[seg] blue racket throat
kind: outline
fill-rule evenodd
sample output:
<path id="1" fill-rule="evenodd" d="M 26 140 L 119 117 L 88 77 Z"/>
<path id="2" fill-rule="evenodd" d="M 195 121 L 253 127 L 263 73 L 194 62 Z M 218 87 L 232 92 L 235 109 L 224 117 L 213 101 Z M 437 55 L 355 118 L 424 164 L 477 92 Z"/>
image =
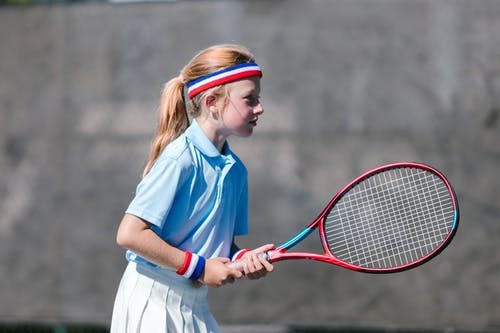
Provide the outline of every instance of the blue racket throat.
<path id="1" fill-rule="evenodd" d="M 296 236 L 285 243 L 277 247 L 277 249 L 289 249 L 294 246 L 308 236 L 314 229 L 308 228 L 306 228 L 298 234 Z"/>

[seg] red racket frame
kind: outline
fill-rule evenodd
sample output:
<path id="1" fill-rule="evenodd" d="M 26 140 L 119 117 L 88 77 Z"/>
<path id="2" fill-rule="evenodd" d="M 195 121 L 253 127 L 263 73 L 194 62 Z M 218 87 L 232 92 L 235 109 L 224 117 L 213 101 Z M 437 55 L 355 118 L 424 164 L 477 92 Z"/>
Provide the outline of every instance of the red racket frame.
<path id="1" fill-rule="evenodd" d="M 413 162 L 399 162 L 381 166 L 364 173 L 349 183 L 336 194 L 314 221 L 289 241 L 279 246 L 275 249 L 267 252 L 267 257 L 270 262 L 293 259 L 309 259 L 334 264 L 351 270 L 369 273 L 388 273 L 406 270 L 420 265 L 424 263 L 437 255 L 449 244 L 456 232 L 459 220 L 459 211 L 458 204 L 454 190 L 444 175 L 434 168 L 427 165 Z M 410 167 L 422 169 L 433 173 L 439 177 L 445 184 L 452 198 L 454 210 L 454 223 L 448 235 L 441 243 L 438 247 L 425 256 L 416 261 L 400 266 L 388 268 L 369 268 L 353 265 L 340 260 L 333 255 L 328 246 L 325 234 L 325 230 L 324 226 L 326 217 L 332 208 L 340 199 L 351 188 L 366 178 L 367 178 L 388 169 L 404 168 L 405 167 Z M 289 249 L 297 244 L 315 230 L 318 226 L 321 241 L 325 254 L 318 254 L 306 252 L 285 252 Z"/>

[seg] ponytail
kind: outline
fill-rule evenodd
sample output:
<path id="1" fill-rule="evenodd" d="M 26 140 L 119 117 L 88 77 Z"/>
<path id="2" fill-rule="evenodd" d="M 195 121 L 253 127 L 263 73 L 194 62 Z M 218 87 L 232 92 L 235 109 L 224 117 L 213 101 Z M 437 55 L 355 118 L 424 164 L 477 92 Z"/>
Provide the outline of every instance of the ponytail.
<path id="1" fill-rule="evenodd" d="M 144 170 L 143 175 L 144 177 L 150 171 L 154 163 L 165 147 L 183 133 L 189 125 L 189 119 L 186 110 L 186 106 L 183 93 L 184 83 L 180 77 L 177 77 L 167 82 L 162 93 L 159 109 L 159 120 L 157 130 L 151 146 L 149 159 Z"/>

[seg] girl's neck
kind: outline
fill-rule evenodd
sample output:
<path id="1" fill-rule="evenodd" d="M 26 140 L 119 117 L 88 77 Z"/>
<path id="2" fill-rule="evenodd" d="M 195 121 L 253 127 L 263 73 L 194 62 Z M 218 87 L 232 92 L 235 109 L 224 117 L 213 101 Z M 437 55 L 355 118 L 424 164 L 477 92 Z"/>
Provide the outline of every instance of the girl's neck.
<path id="1" fill-rule="evenodd" d="M 204 121 L 200 119 L 197 119 L 198 124 L 205 134 L 210 141 L 212 142 L 219 152 L 223 153 L 224 147 L 227 137 L 227 135 L 225 135 L 213 124 L 209 121 Z"/>

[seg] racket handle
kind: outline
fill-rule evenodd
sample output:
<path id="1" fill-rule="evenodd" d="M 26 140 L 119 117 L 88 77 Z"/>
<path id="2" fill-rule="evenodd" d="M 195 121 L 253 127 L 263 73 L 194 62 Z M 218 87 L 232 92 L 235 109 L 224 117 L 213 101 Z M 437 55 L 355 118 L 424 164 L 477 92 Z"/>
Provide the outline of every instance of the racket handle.
<path id="1" fill-rule="evenodd" d="M 227 266 L 233 269 L 235 269 L 241 272 L 244 272 L 245 261 L 247 261 L 244 259 L 241 259 L 231 262 L 228 263 Z M 270 262 L 270 258 L 267 252 L 263 252 L 258 255 L 260 258 L 264 258 L 268 261 Z"/>

